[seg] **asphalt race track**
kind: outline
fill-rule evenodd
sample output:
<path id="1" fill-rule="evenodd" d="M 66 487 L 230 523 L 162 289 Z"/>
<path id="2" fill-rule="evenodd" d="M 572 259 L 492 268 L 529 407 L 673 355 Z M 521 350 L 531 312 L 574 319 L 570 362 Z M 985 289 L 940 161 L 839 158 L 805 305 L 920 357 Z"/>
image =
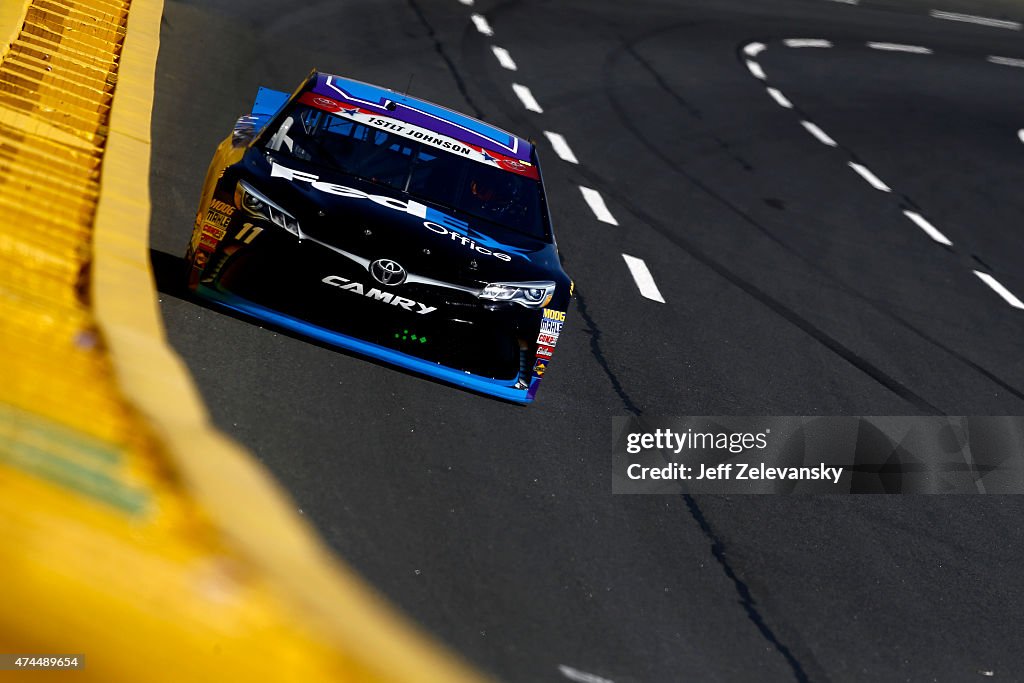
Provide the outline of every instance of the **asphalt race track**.
<path id="1" fill-rule="evenodd" d="M 1005 3 L 858 5 L 822 0 L 506 0 L 328 0 L 166 0 L 153 127 L 153 255 L 170 341 L 186 360 L 218 425 L 260 457 L 337 551 L 396 603 L 479 667 L 506 681 L 925 681 L 1024 680 L 1023 630 L 1024 502 L 1014 497 L 725 497 L 611 496 L 610 417 L 618 415 L 805 415 L 1024 414 L 1024 312 L 1011 303 L 1023 295 L 1024 73 L 1024 31 L 929 17 L 934 7 L 1007 19 Z M 182 295 L 178 280 L 203 177 L 215 146 L 249 107 L 259 84 L 291 92 L 312 67 L 410 91 L 538 140 L 560 246 L 579 292 L 537 402 L 528 409 L 505 404 L 352 356 L 205 307 Z M 663 303 L 643 296 L 623 254 L 642 260 Z M 598 220 L 579 187 L 595 189 L 618 225 Z M 579 163 L 560 160 L 544 131 L 562 135 Z M 543 113 L 528 110 L 511 84 L 525 85 Z M 502 65 L 491 47 L 505 48 L 517 70 Z"/>

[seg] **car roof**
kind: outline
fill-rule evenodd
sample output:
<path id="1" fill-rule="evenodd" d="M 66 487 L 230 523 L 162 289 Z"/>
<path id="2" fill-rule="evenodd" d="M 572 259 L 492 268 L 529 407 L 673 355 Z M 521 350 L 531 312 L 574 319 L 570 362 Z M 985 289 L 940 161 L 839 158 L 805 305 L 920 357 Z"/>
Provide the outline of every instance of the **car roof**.
<path id="1" fill-rule="evenodd" d="M 378 86 L 331 74 L 315 73 L 311 87 L 313 93 L 368 110 L 379 116 L 383 116 L 425 128 L 439 134 L 445 135 L 469 145 L 473 145 L 532 164 L 532 145 L 526 140 L 490 124 L 434 103 Z"/>

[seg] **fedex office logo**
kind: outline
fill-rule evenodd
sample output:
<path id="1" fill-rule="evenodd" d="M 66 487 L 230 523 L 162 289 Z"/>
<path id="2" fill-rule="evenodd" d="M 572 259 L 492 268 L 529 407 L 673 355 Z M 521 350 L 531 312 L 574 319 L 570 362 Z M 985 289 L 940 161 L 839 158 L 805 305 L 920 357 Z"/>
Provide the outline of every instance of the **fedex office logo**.
<path id="1" fill-rule="evenodd" d="M 507 252 L 529 259 L 521 250 L 498 242 L 469 228 L 469 224 L 411 199 L 407 201 L 381 195 L 370 194 L 357 189 L 320 180 L 318 175 L 289 168 L 272 161 L 271 177 L 278 177 L 293 181 L 310 183 L 314 189 L 338 196 L 369 200 L 379 205 L 415 216 L 422 219 L 424 228 L 440 236 L 447 236 L 453 241 L 473 251 L 507 262 L 511 261 L 511 256 Z"/>

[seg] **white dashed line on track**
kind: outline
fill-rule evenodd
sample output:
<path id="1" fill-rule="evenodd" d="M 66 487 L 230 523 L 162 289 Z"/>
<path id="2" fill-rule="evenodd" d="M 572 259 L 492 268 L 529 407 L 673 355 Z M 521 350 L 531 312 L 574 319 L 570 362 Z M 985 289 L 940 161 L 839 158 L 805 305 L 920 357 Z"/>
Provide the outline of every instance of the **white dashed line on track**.
<path id="1" fill-rule="evenodd" d="M 506 49 L 496 46 L 492 46 L 492 51 L 500 64 L 503 68 L 514 71 L 517 70 L 517 66 L 510 54 Z"/>
<path id="2" fill-rule="evenodd" d="M 756 42 L 752 42 L 745 46 L 743 51 L 746 56 L 754 58 L 758 56 L 762 52 L 767 48 L 763 43 Z"/>
<path id="3" fill-rule="evenodd" d="M 853 5 L 857 5 L 859 4 L 859 0 L 832 0 L 830 1 L 835 2 L 843 4 Z"/>
<path id="4" fill-rule="evenodd" d="M 645 262 L 641 259 L 625 254 L 622 255 L 633 277 L 642 296 L 651 300 L 661 303 L 665 302 Z"/>
<path id="5" fill-rule="evenodd" d="M 918 212 L 901 209 L 904 215 L 935 242 L 955 249 L 951 240 Z M 1024 303 L 991 275 L 982 271 L 972 270 L 975 275 L 1006 302 L 1016 309 L 1024 310 Z M 879 191 L 891 193 L 892 189 L 864 165 L 849 159 L 846 164 L 873 188 Z M 768 80 L 766 74 L 757 62 L 749 58 L 762 52 L 768 47 L 761 43 L 753 43 L 742 50 L 748 57 L 745 61 L 746 66 L 753 76 L 762 81 Z M 866 46 L 871 49 L 922 54 L 934 54 L 931 49 L 920 46 L 881 42 L 867 42 Z M 827 145 L 835 147 L 837 143 L 818 126 L 806 120 L 800 120 L 801 125 L 817 139 Z M 795 109 L 793 103 L 777 88 L 765 86 L 768 93 L 778 105 L 788 109 Z M 990 55 L 985 58 L 991 63 L 1024 68 L 1024 59 Z M 788 46 L 807 46 L 805 41 L 812 39 L 786 39 L 781 41 Z M 637 278 L 631 256 L 623 255 Z M 1024 129 L 1019 129 L 1018 138 L 1024 144 Z M 757 46 L 751 51 L 751 45 Z M 841 2 L 846 0 L 833 0 Z"/>
<path id="6" fill-rule="evenodd" d="M 526 109 L 538 113 L 543 113 L 543 110 L 533 95 L 529 88 L 521 84 L 513 83 L 512 87 L 515 93 L 523 104 Z"/>
<path id="7" fill-rule="evenodd" d="M 482 34 L 488 36 L 493 36 L 493 30 L 485 17 L 479 14 L 474 13 L 471 17 L 471 19 L 478 31 Z"/>
<path id="8" fill-rule="evenodd" d="M 838 146 L 835 140 L 825 133 L 820 127 L 813 123 L 805 120 L 801 120 L 800 124 L 820 142 L 831 147 L 836 147 Z"/>
<path id="9" fill-rule="evenodd" d="M 830 41 L 821 39 L 786 39 L 783 42 L 786 47 L 795 48 L 830 48 L 834 45 Z"/>
<path id="10" fill-rule="evenodd" d="M 895 43 L 881 42 L 867 42 L 867 47 L 878 50 L 922 54 L 931 54 L 934 52 L 929 48 L 921 46 Z"/>
<path id="11" fill-rule="evenodd" d="M 623 254 L 624 259 L 642 296 L 660 303 L 666 303 L 643 259 Z M 609 210 L 602 196 L 595 189 L 579 186 L 582 196 L 599 221 L 616 226 L 618 222 Z M 560 159 L 573 164 L 580 164 L 577 158 L 562 135 L 549 131 L 543 131 L 553 149 Z M 559 670 L 565 677 L 580 683 L 614 683 L 611 680 L 560 664 Z M 518 83 L 511 83 L 513 91 L 527 110 L 540 114 L 544 111 L 528 87 Z M 491 51 L 502 67 L 511 71 L 519 70 L 507 49 L 491 44 Z M 470 18 L 477 31 L 489 38 L 495 34 L 485 16 L 474 12 Z M 749 57 L 755 57 L 767 47 L 761 43 L 751 43 L 743 49 Z M 766 75 L 757 63 L 748 58 L 747 64 L 753 74 L 764 81 Z M 779 91 L 775 90 L 776 101 L 788 103 Z M 476 0 L 459 0 L 464 6 L 473 6 Z"/>
<path id="12" fill-rule="evenodd" d="M 768 86 L 767 91 L 772 98 L 783 108 L 792 109 L 793 107 L 792 103 L 788 100 L 782 92 L 776 88 Z"/>
<path id="13" fill-rule="evenodd" d="M 891 188 L 882 181 L 873 173 L 863 165 L 849 160 L 848 165 L 875 189 L 884 192 L 891 192 Z"/>
<path id="14" fill-rule="evenodd" d="M 559 670 L 565 677 L 578 683 L 615 683 L 608 679 L 563 665 L 559 665 Z"/>
<path id="15" fill-rule="evenodd" d="M 1015 308 L 1024 310 L 1024 303 L 1008 290 L 992 276 L 986 273 L 974 270 L 974 274 L 994 291 L 1010 305 Z"/>
<path id="16" fill-rule="evenodd" d="M 553 149 L 560 159 L 575 164 L 579 163 L 577 158 L 563 136 L 557 133 L 544 130 L 544 134 L 548 139 Z"/>
<path id="17" fill-rule="evenodd" d="M 613 225 L 619 225 L 618 222 L 610 212 L 607 207 L 602 196 L 595 190 L 584 186 L 580 186 L 581 192 L 585 200 L 599 221 Z"/>
<path id="18" fill-rule="evenodd" d="M 936 228 L 922 216 L 916 212 L 908 210 L 902 211 L 906 217 L 913 222 L 927 234 L 930 238 L 939 243 L 951 247 L 953 243 L 940 231 Z"/>
<path id="19" fill-rule="evenodd" d="M 929 13 L 932 18 L 971 23 L 996 28 L 1000 28 L 1019 31 L 1023 28 L 1020 22 L 996 19 L 981 16 L 957 13 L 932 9 Z"/>
<path id="20" fill-rule="evenodd" d="M 1007 66 L 1022 68 L 1024 68 L 1024 59 L 1003 57 L 999 56 L 989 56 L 985 59 L 991 63 Z"/>

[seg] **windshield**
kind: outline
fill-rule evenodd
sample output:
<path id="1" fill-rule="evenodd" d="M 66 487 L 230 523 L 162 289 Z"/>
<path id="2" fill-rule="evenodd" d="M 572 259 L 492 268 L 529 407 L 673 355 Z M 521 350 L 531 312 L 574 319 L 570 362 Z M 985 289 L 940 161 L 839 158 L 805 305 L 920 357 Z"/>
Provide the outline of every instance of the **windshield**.
<path id="1" fill-rule="evenodd" d="M 399 135 L 309 106 L 299 104 L 294 106 L 266 145 L 274 151 L 286 151 L 303 160 L 380 184 L 537 238 L 545 238 L 540 184 L 537 180 L 453 154 Z"/>

